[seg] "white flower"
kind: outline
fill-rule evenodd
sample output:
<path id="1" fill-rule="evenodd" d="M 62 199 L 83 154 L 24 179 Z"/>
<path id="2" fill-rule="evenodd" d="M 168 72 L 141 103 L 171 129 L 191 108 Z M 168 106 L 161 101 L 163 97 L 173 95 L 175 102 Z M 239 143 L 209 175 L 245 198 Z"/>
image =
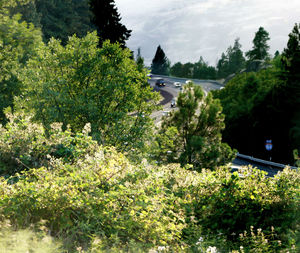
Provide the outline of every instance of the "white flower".
<path id="1" fill-rule="evenodd" d="M 214 246 L 215 247 L 209 246 L 206 251 L 206 253 L 218 253 L 217 248 Z"/>
<path id="2" fill-rule="evenodd" d="M 203 242 L 204 241 L 203 237 L 201 237 L 198 239 L 198 243 L 197 241 L 196 245 L 200 245 L 202 241 Z"/>
<path id="3" fill-rule="evenodd" d="M 167 250 L 166 249 L 166 247 L 164 246 L 158 246 L 158 250 L 159 252 Z"/>

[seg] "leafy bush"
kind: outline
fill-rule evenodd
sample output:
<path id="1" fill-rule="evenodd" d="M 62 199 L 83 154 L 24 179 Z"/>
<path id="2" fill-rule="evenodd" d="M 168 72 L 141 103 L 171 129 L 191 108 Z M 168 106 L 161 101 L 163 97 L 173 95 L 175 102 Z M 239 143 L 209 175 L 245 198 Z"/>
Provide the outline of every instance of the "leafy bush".
<path id="1" fill-rule="evenodd" d="M 0 175 L 10 176 L 27 169 L 36 168 L 43 166 L 50 167 L 50 156 L 56 158 L 61 158 L 66 162 L 71 163 L 76 159 L 82 158 L 87 154 L 94 153 L 97 146 L 88 135 L 88 130 L 84 130 L 84 133 L 71 134 L 71 131 L 61 131 L 61 124 L 57 123 L 52 124 L 52 129 L 48 132 L 49 136 L 48 138 L 47 135 L 43 127 L 39 124 L 31 123 L 31 116 L 25 116 L 22 112 L 13 114 L 7 112 L 6 116 L 9 120 L 5 127 L 0 125 Z"/>
<path id="2" fill-rule="evenodd" d="M 263 172 L 251 168 L 232 174 L 228 168 L 219 168 L 215 171 L 205 170 L 200 172 L 185 170 L 175 163 L 164 166 L 151 166 L 145 162 L 133 166 L 125 157 L 113 148 L 100 146 L 87 135 L 88 129 L 82 134 L 71 135 L 69 131 L 63 132 L 57 124 L 53 126 L 48 140 L 41 125 L 30 123 L 29 118 L 19 115 L 10 116 L 10 122 L 6 128 L 0 128 L 0 156 L 2 168 L 14 175 L 8 178 L 0 177 L 0 221 L 8 220 L 17 229 L 32 227 L 39 227 L 42 221 L 47 232 L 63 242 L 63 246 L 67 251 L 116 252 L 144 252 L 151 249 L 159 251 L 192 251 L 221 249 L 228 252 L 241 246 L 248 250 L 267 248 L 274 251 L 298 246 L 297 237 L 299 233 L 299 171 L 287 169 L 272 178 L 267 178 Z M 253 236 L 241 238 L 238 235 L 251 230 L 251 226 L 262 229 L 258 237 L 267 239 L 273 236 L 271 241 L 258 240 Z M 204 238 L 205 242 L 198 244 L 200 236 Z M 11 156 L 19 159 L 20 163 L 15 163 Z M 12 173 L 15 164 L 18 173 Z"/>

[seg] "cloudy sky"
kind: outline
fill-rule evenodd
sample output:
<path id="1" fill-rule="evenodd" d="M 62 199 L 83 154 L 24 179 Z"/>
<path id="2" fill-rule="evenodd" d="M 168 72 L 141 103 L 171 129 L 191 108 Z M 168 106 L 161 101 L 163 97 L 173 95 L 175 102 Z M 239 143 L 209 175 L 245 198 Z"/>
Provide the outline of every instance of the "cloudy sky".
<path id="1" fill-rule="evenodd" d="M 269 32 L 271 40 L 269 42 L 271 55 L 277 50 L 282 51 L 286 44 L 288 39 L 288 35 L 296 22 L 300 23 L 300 0 L 115 0 L 116 5 L 122 18 L 122 22 L 129 29 L 133 30 L 130 38 L 127 43 L 128 47 L 136 52 L 138 47 L 141 47 L 141 52 L 146 64 L 150 65 L 155 53 L 157 46 L 160 44 L 164 51 L 173 64 L 179 61 L 183 63 L 188 62 L 197 62 L 201 55 L 210 64 L 215 66 L 218 59 L 227 48 L 234 43 L 235 38 L 239 37 L 244 52 L 252 48 L 252 42 L 255 33 L 261 25 Z"/>

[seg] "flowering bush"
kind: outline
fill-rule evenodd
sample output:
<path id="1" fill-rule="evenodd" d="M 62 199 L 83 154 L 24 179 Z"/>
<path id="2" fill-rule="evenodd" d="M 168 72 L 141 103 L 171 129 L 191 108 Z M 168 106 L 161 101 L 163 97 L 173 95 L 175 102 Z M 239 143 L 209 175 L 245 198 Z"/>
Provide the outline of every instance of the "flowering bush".
<path id="1" fill-rule="evenodd" d="M 145 161 L 137 165 L 131 164 L 124 155 L 119 153 L 112 147 L 101 147 L 88 136 L 88 125 L 83 133 L 72 134 L 68 131 L 63 132 L 58 124 L 53 125 L 48 137 L 41 125 L 31 123 L 29 117 L 20 115 L 9 115 L 10 121 L 6 128 L 0 127 L 0 166 L 3 175 L 13 175 L 9 177 L 0 177 L 0 221 L 9 220 L 15 229 L 21 229 L 29 227 L 38 228 L 42 221 L 45 232 L 60 240 L 67 251 L 92 252 L 146 252 L 180 252 L 184 251 L 207 252 L 230 252 L 231 250 L 259 252 L 259 249 L 274 251 L 297 248 L 299 235 L 299 192 L 300 186 L 299 171 L 286 169 L 273 178 L 267 178 L 263 172 L 250 168 L 232 174 L 228 168 L 220 168 L 215 171 L 205 170 L 199 172 L 187 170 L 174 163 L 164 166 L 151 166 Z M 262 230 L 251 231 L 251 225 Z"/>

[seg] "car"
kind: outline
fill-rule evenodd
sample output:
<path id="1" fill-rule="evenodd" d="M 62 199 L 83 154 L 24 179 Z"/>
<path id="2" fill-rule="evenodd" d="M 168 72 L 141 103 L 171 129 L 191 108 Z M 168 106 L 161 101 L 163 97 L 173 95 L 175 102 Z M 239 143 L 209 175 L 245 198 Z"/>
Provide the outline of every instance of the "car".
<path id="1" fill-rule="evenodd" d="M 181 87 L 183 85 L 179 82 L 174 82 L 174 86 L 177 87 Z"/>
<path id="2" fill-rule="evenodd" d="M 157 79 L 155 83 L 157 86 L 165 86 L 165 82 L 164 79 Z"/>
<path id="3" fill-rule="evenodd" d="M 176 105 L 176 99 L 174 97 L 171 101 L 171 106 L 173 109 Z"/>
<path id="4" fill-rule="evenodd" d="M 191 80 L 186 80 L 185 84 L 186 82 L 186 84 L 193 83 L 193 81 Z"/>

